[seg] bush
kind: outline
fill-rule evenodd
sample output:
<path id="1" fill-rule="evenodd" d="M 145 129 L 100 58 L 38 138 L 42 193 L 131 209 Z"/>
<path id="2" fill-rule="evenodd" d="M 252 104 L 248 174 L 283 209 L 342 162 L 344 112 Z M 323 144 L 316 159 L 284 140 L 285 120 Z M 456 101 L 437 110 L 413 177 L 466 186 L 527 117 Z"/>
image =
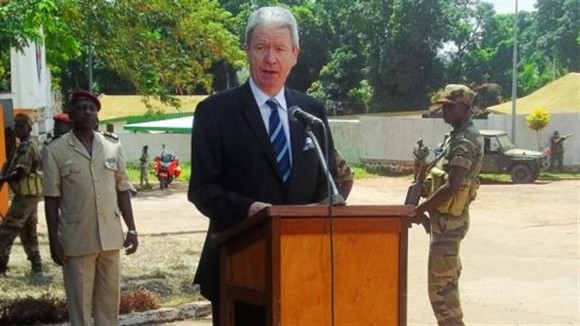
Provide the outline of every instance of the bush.
<path id="1" fill-rule="evenodd" d="M 30 296 L 12 301 L 0 303 L 0 325 L 22 325 L 54 323 L 63 322 L 68 319 L 68 314 L 65 300 L 61 298 L 51 296 L 47 293 L 38 298 L 30 297 Z"/>
<path id="2" fill-rule="evenodd" d="M 119 310 L 120 314 L 125 314 L 133 312 L 139 312 L 156 309 L 160 308 L 160 302 L 156 295 L 148 291 L 144 290 L 135 290 L 132 291 L 121 293 L 120 302 L 120 308 Z"/>

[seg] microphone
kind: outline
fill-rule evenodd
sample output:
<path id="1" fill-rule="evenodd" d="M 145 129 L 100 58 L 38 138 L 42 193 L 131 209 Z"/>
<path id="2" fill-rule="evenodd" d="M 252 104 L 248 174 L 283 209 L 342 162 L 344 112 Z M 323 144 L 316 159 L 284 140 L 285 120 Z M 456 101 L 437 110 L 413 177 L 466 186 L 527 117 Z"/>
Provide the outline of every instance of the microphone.
<path id="1" fill-rule="evenodd" d="M 323 124 L 322 120 L 319 118 L 311 114 L 304 111 L 299 107 L 295 105 L 296 106 L 293 106 L 288 109 L 289 115 L 294 121 L 296 121 L 300 122 L 305 125 L 316 124 Z"/>

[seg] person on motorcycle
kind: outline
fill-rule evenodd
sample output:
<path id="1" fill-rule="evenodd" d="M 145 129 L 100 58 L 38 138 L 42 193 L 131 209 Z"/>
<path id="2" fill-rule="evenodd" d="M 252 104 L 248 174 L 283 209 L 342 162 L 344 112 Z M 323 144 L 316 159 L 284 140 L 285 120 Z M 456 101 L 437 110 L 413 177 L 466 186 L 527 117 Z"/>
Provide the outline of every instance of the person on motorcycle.
<path id="1" fill-rule="evenodd" d="M 173 180 L 179 176 L 181 171 L 178 160 L 174 152 L 166 149 L 165 144 L 163 144 L 161 154 L 157 157 L 155 157 L 155 173 L 159 181 L 161 189 L 165 189 L 170 188 Z"/>

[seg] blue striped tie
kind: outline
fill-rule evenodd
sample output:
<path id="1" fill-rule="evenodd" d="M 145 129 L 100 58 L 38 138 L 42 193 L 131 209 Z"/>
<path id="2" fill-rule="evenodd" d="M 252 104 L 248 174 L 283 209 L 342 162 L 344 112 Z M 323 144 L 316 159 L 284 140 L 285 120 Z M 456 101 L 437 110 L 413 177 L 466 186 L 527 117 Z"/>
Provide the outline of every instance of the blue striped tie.
<path id="1" fill-rule="evenodd" d="M 278 104 L 273 100 L 271 99 L 265 102 L 272 110 L 269 119 L 269 135 L 280 171 L 284 182 L 287 182 L 290 176 L 291 168 L 289 147 L 284 130 L 281 123 L 278 111 Z"/>

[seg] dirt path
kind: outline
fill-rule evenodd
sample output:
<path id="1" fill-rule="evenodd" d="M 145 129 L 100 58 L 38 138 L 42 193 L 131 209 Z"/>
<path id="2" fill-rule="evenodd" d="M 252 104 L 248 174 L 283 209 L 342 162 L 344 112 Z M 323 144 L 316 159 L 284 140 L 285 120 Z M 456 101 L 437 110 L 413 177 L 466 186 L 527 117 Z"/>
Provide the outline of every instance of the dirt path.
<path id="1" fill-rule="evenodd" d="M 580 255 L 579 250 L 580 180 L 537 183 L 528 185 L 496 184 L 482 186 L 471 210 L 471 225 L 469 233 L 462 247 L 462 261 L 464 267 L 461 280 L 461 291 L 466 323 L 470 325 L 548 325 L 579 324 L 579 277 Z M 178 232 L 191 233 L 196 240 L 203 241 L 208 221 L 188 202 L 182 187 L 176 185 L 176 189 L 139 194 L 133 201 L 140 233 L 161 233 Z M 431 325 L 435 323 L 426 293 L 426 276 L 428 245 L 428 238 L 420 227 L 414 227 L 410 232 L 409 240 L 408 285 L 408 325 Z M 382 178 L 376 179 L 357 180 L 348 203 L 352 205 L 393 205 L 402 203 L 409 182 L 409 178 Z"/>

